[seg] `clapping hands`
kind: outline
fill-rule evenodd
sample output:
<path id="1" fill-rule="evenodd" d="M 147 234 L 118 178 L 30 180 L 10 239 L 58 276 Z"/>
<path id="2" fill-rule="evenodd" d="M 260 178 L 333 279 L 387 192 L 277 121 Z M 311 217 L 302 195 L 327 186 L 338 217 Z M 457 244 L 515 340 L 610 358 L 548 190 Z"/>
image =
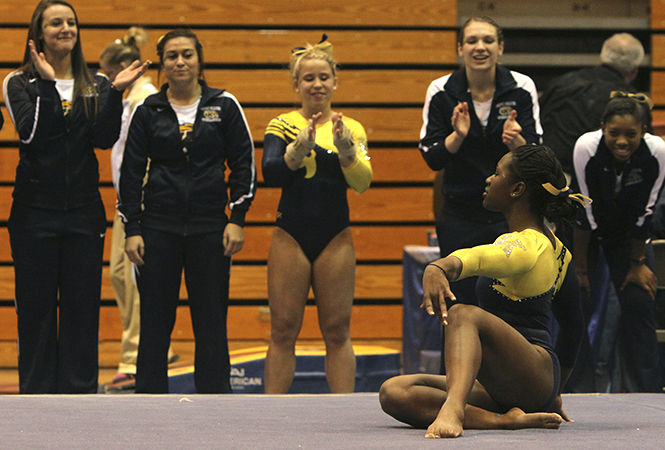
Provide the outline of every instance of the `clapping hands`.
<path id="1" fill-rule="evenodd" d="M 510 115 L 504 123 L 504 127 L 502 137 L 502 142 L 512 150 L 526 143 L 524 139 L 521 136 L 522 127 L 519 124 L 516 119 L 517 115 L 517 110 L 512 110 Z"/>
<path id="2" fill-rule="evenodd" d="M 120 72 L 118 74 L 114 79 L 113 84 L 117 90 L 122 91 L 124 90 L 145 73 L 151 62 L 150 60 L 146 60 L 143 64 L 139 60 L 135 60 L 132 64 Z"/>
<path id="3" fill-rule="evenodd" d="M 333 113 L 331 120 L 333 123 L 332 129 L 333 135 L 333 142 L 338 151 L 340 156 L 351 159 L 355 157 L 356 148 L 350 131 L 343 121 L 343 113 Z"/>
<path id="4" fill-rule="evenodd" d="M 460 103 L 454 108 L 451 120 L 452 127 L 459 137 L 463 139 L 468 135 L 471 123 L 470 118 L 468 106 L 469 105 L 465 102 Z"/>
<path id="5" fill-rule="evenodd" d="M 47 80 L 55 80 L 55 70 L 47 60 L 43 52 L 37 53 L 35 44 L 33 40 L 29 40 L 28 45 L 29 46 L 31 59 L 34 66 L 37 71 L 42 79 Z"/>

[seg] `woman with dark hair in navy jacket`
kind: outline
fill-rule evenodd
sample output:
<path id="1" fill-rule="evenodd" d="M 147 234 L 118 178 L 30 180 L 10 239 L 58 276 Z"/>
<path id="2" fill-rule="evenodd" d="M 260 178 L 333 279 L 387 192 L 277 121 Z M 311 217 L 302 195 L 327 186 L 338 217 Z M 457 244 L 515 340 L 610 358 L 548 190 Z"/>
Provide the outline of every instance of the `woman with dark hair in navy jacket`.
<path id="1" fill-rule="evenodd" d="M 61 0 L 45 0 L 39 3 L 32 17 L 22 66 L 7 76 L 3 84 L 4 96 L 8 111 L 21 139 L 12 208 L 8 225 L 15 272 L 16 309 L 18 318 L 19 382 L 21 393 L 95 393 L 97 389 L 98 367 L 98 330 L 104 237 L 106 230 L 106 217 L 98 187 L 98 165 L 94 147 L 110 148 L 119 137 L 122 111 L 122 91 L 144 72 L 149 64 L 136 62 L 116 76 L 113 85 L 104 75 L 93 76 L 88 70 L 82 53 L 77 15 L 71 5 Z"/>
<path id="2" fill-rule="evenodd" d="M 535 84 L 528 76 L 509 70 L 497 62 L 504 49 L 503 32 L 497 23 L 489 17 L 472 17 L 461 28 L 458 39 L 458 54 L 464 64 L 459 70 L 435 80 L 429 86 L 423 112 L 423 124 L 420 135 L 420 152 L 431 170 L 445 169 L 442 182 L 443 208 L 435 224 L 441 255 L 446 255 L 457 249 L 493 242 L 499 235 L 508 231 L 507 224 L 502 214 L 484 209 L 481 202 L 486 178 L 491 175 L 502 156 L 523 144 L 540 144 L 542 132 L 539 120 L 539 106 Z M 455 283 L 456 295 L 460 302 L 476 304 L 475 285 L 476 276 Z"/>
<path id="3" fill-rule="evenodd" d="M 621 364 L 621 390 L 628 392 L 662 392 L 661 373 L 658 362 L 658 346 L 654 313 L 657 279 L 646 257 L 650 243 L 653 209 L 665 180 L 665 143 L 661 137 L 647 133 L 647 110 L 633 97 L 627 97 L 612 98 L 608 104 L 601 119 L 601 129 L 582 135 L 575 144 L 573 156 L 576 183 L 582 194 L 593 198 L 593 203 L 581 218 L 581 227 L 574 230 L 574 264 L 579 276 L 580 285 L 588 295 L 591 290 L 590 278 L 596 265 L 598 247 L 602 248 L 621 308 L 617 334 Z M 587 301 L 586 310 L 592 310 Z"/>
<path id="4" fill-rule="evenodd" d="M 141 298 L 141 332 L 137 362 L 136 393 L 168 393 L 167 355 L 176 316 L 182 275 L 184 269 L 196 346 L 195 355 L 195 386 L 198 393 L 230 393 L 230 365 L 226 327 L 231 256 L 241 250 L 244 242 L 244 219 L 256 190 L 253 140 L 242 109 L 235 97 L 223 90 L 210 88 L 202 78 L 202 46 L 196 35 L 188 30 L 179 29 L 167 33 L 157 44 L 160 63 L 168 81 L 157 94 L 152 95 L 136 108 L 131 121 L 119 180 L 120 194 L 119 211 L 125 223 L 126 241 L 125 248 L 129 259 L 137 265 L 137 283 Z M 231 170 L 226 181 L 225 172 L 227 167 Z M 226 214 L 227 203 L 231 213 L 229 218 Z M 230 199 L 227 195 L 227 182 L 230 189 Z"/>

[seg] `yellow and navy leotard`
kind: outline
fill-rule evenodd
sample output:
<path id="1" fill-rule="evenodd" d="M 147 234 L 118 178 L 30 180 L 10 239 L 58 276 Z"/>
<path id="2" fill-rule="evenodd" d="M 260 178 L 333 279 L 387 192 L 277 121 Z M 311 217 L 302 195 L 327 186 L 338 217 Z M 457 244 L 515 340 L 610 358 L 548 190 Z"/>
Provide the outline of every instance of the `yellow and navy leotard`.
<path id="1" fill-rule="evenodd" d="M 554 307 L 561 326 L 575 335 L 580 334 L 581 311 L 576 273 L 569 268 L 572 255 L 555 236 L 555 247 L 546 235 L 532 229 L 501 235 L 494 243 L 455 251 L 451 255 L 459 258 L 462 262 L 461 278 L 479 276 L 476 288 L 480 307 L 499 317 L 519 331 L 530 342 L 541 346 L 549 351 L 553 350 L 550 332 L 550 312 Z M 563 349 L 566 365 L 572 368 L 579 344 L 579 335 Z"/>
<path id="2" fill-rule="evenodd" d="M 550 355 L 553 365 L 553 390 L 549 399 L 539 410 L 548 411 L 559 392 L 561 372 L 560 366 L 573 367 L 584 332 L 584 327 L 577 276 L 571 264 L 572 256 L 558 239 L 554 238 L 554 246 L 546 235 L 531 229 L 501 235 L 494 243 L 456 251 L 450 254 L 459 258 L 462 262 L 461 278 L 479 276 L 476 287 L 479 306 L 500 318 L 520 332 L 530 343 L 543 347 Z M 550 329 L 552 310 L 561 329 L 555 352 Z"/>
<path id="3" fill-rule="evenodd" d="M 344 122 L 349 129 L 357 148 L 356 160 L 350 167 L 342 168 L 339 161 L 337 150 L 333 143 L 332 121 L 318 125 L 316 132 L 316 146 L 304 160 L 299 169 L 295 171 L 289 169 L 284 160 L 287 145 L 295 140 L 299 132 L 308 125 L 308 121 L 295 110 L 272 119 L 267 128 L 264 141 L 264 151 L 262 163 L 263 175 L 267 186 L 282 187 L 282 194 L 278 208 L 276 225 L 290 234 L 299 244 L 310 261 L 314 261 L 320 253 L 336 235 L 349 225 L 349 211 L 346 188 L 350 187 L 359 192 L 363 192 L 369 187 L 372 177 L 372 169 L 366 149 L 367 139 L 364 129 L 360 123 L 348 117 L 344 117 Z"/>

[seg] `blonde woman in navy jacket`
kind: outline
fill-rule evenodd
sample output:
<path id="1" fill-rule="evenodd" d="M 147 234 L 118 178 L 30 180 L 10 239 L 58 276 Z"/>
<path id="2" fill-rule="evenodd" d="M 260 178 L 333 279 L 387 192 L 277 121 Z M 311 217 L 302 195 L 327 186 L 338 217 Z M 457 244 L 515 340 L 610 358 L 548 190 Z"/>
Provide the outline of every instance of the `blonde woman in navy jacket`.
<path id="1" fill-rule="evenodd" d="M 167 33 L 157 44 L 161 67 L 168 81 L 157 94 L 152 95 L 136 108 L 131 121 L 119 180 L 120 194 L 119 212 L 124 217 L 127 255 L 138 266 L 137 281 L 141 298 L 141 330 L 136 372 L 136 393 L 168 393 L 167 355 L 176 316 L 183 268 L 196 343 L 195 360 L 195 386 L 198 393 L 230 393 L 230 367 L 226 327 L 231 256 L 241 250 L 244 242 L 244 219 L 255 192 L 255 173 L 253 141 L 243 112 L 235 97 L 223 90 L 210 88 L 202 79 L 203 48 L 195 34 L 188 30 L 179 29 Z M 230 218 L 226 214 L 227 204 L 230 210 Z"/>
<path id="2" fill-rule="evenodd" d="M 29 29 L 23 64 L 18 70 L 8 75 L 3 84 L 5 102 L 20 139 L 19 155 L 12 209 L 8 225 L 14 262 L 19 355 L 19 384 L 21 393 L 95 393 L 97 389 L 98 365 L 98 331 L 103 251 L 106 217 L 98 187 L 99 176 L 95 148 L 110 148 L 119 137 L 122 111 L 122 91 L 144 72 L 150 61 L 142 65 L 137 61 L 116 76 L 113 86 L 105 76 L 93 76 L 88 70 L 82 53 L 77 17 L 71 5 L 61 0 L 44 0 L 36 7 Z"/>

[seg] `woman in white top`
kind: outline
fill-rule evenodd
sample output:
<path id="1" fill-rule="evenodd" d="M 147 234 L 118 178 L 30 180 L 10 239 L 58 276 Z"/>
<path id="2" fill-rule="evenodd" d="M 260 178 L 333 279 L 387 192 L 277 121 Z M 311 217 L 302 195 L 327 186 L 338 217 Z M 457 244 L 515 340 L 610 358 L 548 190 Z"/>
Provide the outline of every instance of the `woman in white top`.
<path id="1" fill-rule="evenodd" d="M 137 362 L 136 393 L 168 393 L 167 355 L 180 297 L 180 285 L 184 271 L 196 343 L 194 379 L 197 393 L 230 393 L 230 366 L 226 326 L 231 256 L 242 249 L 244 242 L 244 220 L 256 188 L 253 141 L 243 111 L 235 97 L 224 90 L 209 87 L 203 79 L 203 56 L 202 45 L 195 34 L 189 30 L 179 29 L 167 33 L 157 44 L 161 70 L 165 73 L 168 82 L 136 108 L 131 120 L 119 180 L 119 210 L 125 225 L 127 256 L 137 267 L 137 282 L 141 298 L 141 333 Z"/>
<path id="2" fill-rule="evenodd" d="M 140 303 L 139 294 L 135 281 L 133 265 L 126 255 L 125 248 L 124 227 L 117 213 L 114 218 L 109 267 L 110 277 L 122 323 L 123 331 L 121 339 L 120 358 L 118 373 L 106 388 L 124 390 L 133 389 L 136 370 L 140 328 Z M 133 62 L 141 59 L 141 50 L 148 40 L 148 35 L 141 27 L 131 27 L 122 39 L 118 39 L 103 50 L 100 55 L 100 67 L 113 83 L 117 74 Z M 150 77 L 144 75 L 130 85 L 123 100 L 122 126 L 120 137 L 112 148 L 111 157 L 112 176 L 114 187 L 118 190 L 118 181 L 131 114 L 139 103 L 157 91 Z M 173 353 L 169 349 L 169 360 L 175 359 Z"/>
<path id="3" fill-rule="evenodd" d="M 113 84 L 104 76 L 90 74 L 83 56 L 77 17 L 72 6 L 63 0 L 44 0 L 37 5 L 30 24 L 23 63 L 19 69 L 7 76 L 3 84 L 6 106 L 20 138 L 20 159 L 17 169 L 12 208 L 8 225 L 15 271 L 16 308 L 18 317 L 19 381 L 20 393 L 95 393 L 97 389 L 98 365 L 98 329 L 104 236 L 106 231 L 106 217 L 98 187 L 99 176 L 95 148 L 110 148 L 119 137 L 122 111 L 122 91 L 144 73 L 149 63 L 134 62 L 116 76 Z"/>
<path id="4" fill-rule="evenodd" d="M 529 77 L 506 68 L 497 62 L 504 51 L 503 31 L 490 17 L 472 17 L 461 28 L 458 39 L 458 55 L 464 63 L 461 68 L 432 82 L 428 89 L 423 112 L 423 124 L 420 136 L 421 154 L 431 169 L 437 171 L 444 169 L 442 183 L 443 208 L 437 220 L 436 229 L 441 255 L 447 255 L 458 249 L 489 243 L 509 230 L 502 214 L 484 209 L 481 202 L 486 178 L 491 175 L 502 156 L 523 144 L 540 144 L 542 132 L 540 124 L 537 91 L 534 83 Z M 457 297 L 462 303 L 476 304 L 475 276 L 455 283 Z"/>

